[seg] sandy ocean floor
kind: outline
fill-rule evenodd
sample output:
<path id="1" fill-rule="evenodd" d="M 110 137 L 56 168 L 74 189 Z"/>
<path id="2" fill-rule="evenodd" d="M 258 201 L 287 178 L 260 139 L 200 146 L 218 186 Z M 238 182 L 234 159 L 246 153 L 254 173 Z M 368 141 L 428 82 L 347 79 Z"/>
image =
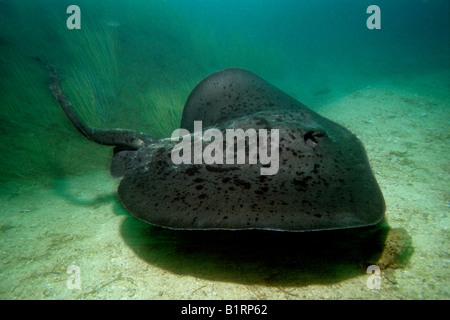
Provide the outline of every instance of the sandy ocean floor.
<path id="1" fill-rule="evenodd" d="M 392 228 L 402 227 L 412 236 L 414 251 L 405 267 L 383 271 L 380 289 L 371 290 L 366 285 L 368 276 L 364 259 L 341 257 L 328 258 L 325 254 L 308 252 L 309 236 L 288 237 L 291 242 L 286 250 L 282 241 L 275 242 L 281 252 L 277 259 L 266 259 L 274 256 L 271 238 L 279 235 L 252 233 L 245 235 L 239 246 L 228 248 L 213 234 L 203 235 L 159 229 L 136 220 L 122 208 L 116 195 L 118 181 L 111 178 L 107 170 L 88 175 L 70 176 L 51 182 L 47 188 L 37 187 L 35 182 L 4 186 L 0 192 L 0 299 L 450 299 L 449 248 L 449 172 L 450 84 L 449 71 L 435 73 L 401 76 L 376 83 L 345 96 L 319 91 L 317 99 L 327 102 L 315 109 L 323 115 L 342 124 L 358 135 L 365 145 L 373 170 L 384 194 L 387 206 L 387 221 Z M 70 275 L 67 270 L 70 265 L 79 266 L 81 289 L 70 289 L 67 285 Z M 342 255 L 357 244 L 349 241 Z M 229 235 L 218 232 L 217 237 L 226 239 Z M 318 232 L 312 237 L 320 242 L 321 236 Z M 261 236 L 263 241 L 254 241 Z"/>

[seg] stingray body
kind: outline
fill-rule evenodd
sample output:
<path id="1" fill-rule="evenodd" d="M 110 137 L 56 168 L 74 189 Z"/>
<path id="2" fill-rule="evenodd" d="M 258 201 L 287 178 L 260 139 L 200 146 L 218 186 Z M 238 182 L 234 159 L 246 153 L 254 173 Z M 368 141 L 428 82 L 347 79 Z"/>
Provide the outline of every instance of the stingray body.
<path id="1" fill-rule="evenodd" d="M 371 169 L 363 146 L 356 136 L 343 127 L 321 116 L 251 72 L 241 69 L 225 69 L 209 76 L 199 83 L 189 96 L 184 108 L 181 127 L 193 133 L 194 121 L 202 121 L 203 129 L 214 128 L 224 132 L 228 129 L 279 129 L 279 171 L 273 175 L 260 175 L 261 164 L 174 164 L 170 154 L 178 142 L 171 139 L 157 139 L 142 133 L 118 129 L 102 130 L 90 127 L 81 120 L 64 94 L 56 71 L 49 66 L 51 76 L 51 90 L 68 117 L 79 131 L 89 139 L 100 144 L 115 146 L 111 169 L 112 175 L 121 179 L 118 190 L 120 199 L 126 209 L 134 216 L 151 224 L 174 229 L 258 229 L 292 231 L 304 231 L 349 228 L 375 225 L 383 219 L 385 210 L 384 199 Z M 202 141 L 203 149 L 207 146 L 207 141 Z"/>

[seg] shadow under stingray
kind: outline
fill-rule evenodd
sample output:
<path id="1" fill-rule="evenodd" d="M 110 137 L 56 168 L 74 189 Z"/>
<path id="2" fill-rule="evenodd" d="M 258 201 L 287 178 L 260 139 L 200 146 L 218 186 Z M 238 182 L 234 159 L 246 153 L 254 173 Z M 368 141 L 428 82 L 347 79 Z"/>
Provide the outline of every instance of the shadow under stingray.
<path id="1" fill-rule="evenodd" d="M 59 178 L 52 181 L 52 188 L 53 192 L 64 199 L 72 204 L 82 206 L 95 208 L 103 204 L 112 202 L 113 201 L 119 201 L 116 192 L 105 192 L 94 197 L 86 198 L 81 198 L 77 193 L 72 190 L 69 180 L 63 178 Z"/>
<path id="2" fill-rule="evenodd" d="M 385 221 L 373 227 L 344 230 L 309 232 L 285 232 L 250 230 L 246 231 L 221 231 L 217 230 L 201 231 L 172 230 L 153 226 L 138 220 L 128 215 L 121 227 L 121 233 L 127 245 L 142 259 L 151 264 L 177 274 L 194 276 L 199 278 L 247 284 L 260 284 L 276 286 L 302 286 L 312 284 L 330 284 L 365 274 L 367 266 L 376 262 L 381 254 L 389 227 Z M 116 213 L 126 213 L 119 203 L 116 207 Z"/>

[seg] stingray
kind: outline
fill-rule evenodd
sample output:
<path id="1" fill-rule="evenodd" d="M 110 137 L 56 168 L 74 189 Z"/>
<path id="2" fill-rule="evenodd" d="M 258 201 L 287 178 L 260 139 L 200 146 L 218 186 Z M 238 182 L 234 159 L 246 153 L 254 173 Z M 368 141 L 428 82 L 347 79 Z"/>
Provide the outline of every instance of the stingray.
<path id="1" fill-rule="evenodd" d="M 194 88 L 184 106 L 180 127 L 194 135 L 194 121 L 202 121 L 203 129 L 214 128 L 224 133 L 228 129 L 279 129 L 279 168 L 275 175 L 262 175 L 260 169 L 267 165 L 261 163 L 227 164 L 186 163 L 174 164 L 170 155 L 179 140 L 152 137 L 144 133 L 127 130 L 94 128 L 85 123 L 77 113 L 64 93 L 59 76 L 54 68 L 46 65 L 50 72 L 50 89 L 71 122 L 86 138 L 102 145 L 114 146 L 111 167 L 112 176 L 121 179 L 118 189 L 119 198 L 125 208 L 135 217 L 153 225 L 174 229 L 200 230 L 217 229 L 233 230 L 252 229 L 287 231 L 304 231 L 355 228 L 374 225 L 383 220 L 385 211 L 384 199 L 370 166 L 364 147 L 358 138 L 344 127 L 323 117 L 250 71 L 236 68 L 225 69 L 209 75 Z M 202 151 L 209 145 L 204 139 L 200 139 Z"/>

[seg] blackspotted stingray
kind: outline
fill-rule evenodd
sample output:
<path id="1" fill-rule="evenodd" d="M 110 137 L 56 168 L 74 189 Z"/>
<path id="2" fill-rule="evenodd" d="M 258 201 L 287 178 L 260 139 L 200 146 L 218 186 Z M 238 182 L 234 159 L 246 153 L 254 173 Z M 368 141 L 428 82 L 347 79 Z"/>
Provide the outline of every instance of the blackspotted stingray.
<path id="1" fill-rule="evenodd" d="M 382 193 L 372 172 L 364 147 L 358 138 L 344 127 L 321 116 L 296 100 L 251 72 L 236 68 L 226 69 L 210 75 L 198 84 L 188 98 L 184 108 L 180 127 L 190 132 L 195 140 L 194 121 L 202 121 L 203 130 L 214 127 L 224 133 L 229 129 L 279 129 L 279 167 L 276 174 L 262 175 L 260 169 L 267 165 L 261 163 L 251 164 L 185 163 L 175 164 L 171 157 L 172 151 L 179 141 L 168 138 L 158 139 L 143 133 L 119 129 L 104 130 L 91 127 L 80 118 L 64 93 L 56 69 L 47 65 L 50 72 L 50 87 L 53 94 L 72 123 L 86 138 L 103 145 L 115 146 L 110 172 L 114 177 L 121 178 L 118 193 L 123 206 L 135 217 L 151 224 L 168 228 L 197 230 L 216 229 L 236 230 L 247 229 L 257 229 L 287 231 L 299 231 L 341 229 L 375 225 L 384 218 L 385 204 Z M 201 151 L 207 147 L 208 142 L 201 138 Z"/>

